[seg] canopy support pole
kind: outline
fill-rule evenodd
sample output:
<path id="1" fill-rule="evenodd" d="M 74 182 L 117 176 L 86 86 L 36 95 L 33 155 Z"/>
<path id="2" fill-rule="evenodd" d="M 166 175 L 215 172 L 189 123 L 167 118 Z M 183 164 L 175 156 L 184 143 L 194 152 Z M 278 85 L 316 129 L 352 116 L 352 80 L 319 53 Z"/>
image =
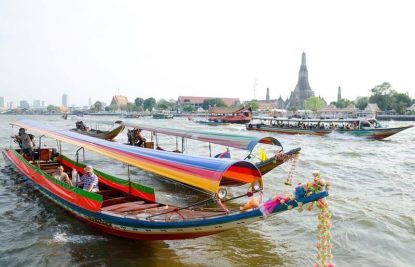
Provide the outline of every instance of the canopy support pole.
<path id="1" fill-rule="evenodd" d="M 40 168 L 40 164 L 41 148 L 41 140 L 43 136 L 44 138 L 44 135 L 43 135 L 39 137 L 38 153 L 38 158 L 37 162 L 38 164 L 38 168 Z M 32 156 L 31 154 L 32 160 L 34 160 L 34 154 L 32 150 Z"/>
<path id="2" fill-rule="evenodd" d="M 127 164 L 128 179 L 129 189 L 129 193 L 131 196 L 131 185 L 130 170 L 130 166 L 131 165 Z"/>
<path id="3" fill-rule="evenodd" d="M 212 155 L 211 150 L 211 143 L 209 143 L 209 157 L 213 156 Z"/>
<path id="4" fill-rule="evenodd" d="M 83 156 L 85 154 L 84 149 L 84 147 L 80 147 L 80 148 L 76 150 L 76 162 L 78 166 L 79 162 L 79 152 L 82 148 L 83 152 Z M 76 178 L 76 186 L 78 186 L 78 179 L 79 175 L 77 175 Z M 85 160 L 85 155 L 84 157 L 84 162 Z"/>

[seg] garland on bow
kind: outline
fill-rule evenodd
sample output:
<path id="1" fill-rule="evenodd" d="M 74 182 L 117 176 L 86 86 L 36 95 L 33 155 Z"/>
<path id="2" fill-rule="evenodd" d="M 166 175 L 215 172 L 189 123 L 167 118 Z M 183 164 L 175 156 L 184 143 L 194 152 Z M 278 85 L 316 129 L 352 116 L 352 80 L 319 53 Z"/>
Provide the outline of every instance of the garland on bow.
<path id="1" fill-rule="evenodd" d="M 333 257 L 331 250 L 332 246 L 331 241 L 331 222 L 330 220 L 332 215 L 330 211 L 328 202 L 324 199 L 320 199 L 316 202 L 312 202 L 307 205 L 307 210 L 312 211 L 315 204 L 320 210 L 318 217 L 319 221 L 318 230 L 317 257 L 317 262 L 313 267 L 332 267 L 336 266 L 333 263 L 329 262 Z M 313 171 L 314 180 L 303 185 L 304 184 L 299 183 L 295 190 L 295 194 L 296 198 L 309 195 L 320 192 L 324 190 L 328 190 L 330 184 L 320 177 L 320 171 Z M 303 211 L 303 206 L 300 202 L 298 209 L 299 213 Z"/>

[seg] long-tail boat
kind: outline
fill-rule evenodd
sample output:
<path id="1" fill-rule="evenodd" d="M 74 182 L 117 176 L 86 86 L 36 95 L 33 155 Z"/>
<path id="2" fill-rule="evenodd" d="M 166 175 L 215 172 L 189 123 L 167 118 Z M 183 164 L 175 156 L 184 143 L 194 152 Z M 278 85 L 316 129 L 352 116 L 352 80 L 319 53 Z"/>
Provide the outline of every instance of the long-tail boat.
<path id="1" fill-rule="evenodd" d="M 322 135 L 326 135 L 332 133 L 348 134 L 361 137 L 380 140 L 388 137 L 406 129 L 413 127 L 413 125 L 411 125 L 400 127 L 385 127 L 382 125 L 374 118 L 369 119 L 365 118 L 351 119 L 294 119 L 280 118 L 258 117 L 257 119 L 261 121 L 260 123 L 252 123 L 246 124 L 246 129 L 250 130 L 272 132 L 288 134 L 299 134 Z"/>
<path id="2" fill-rule="evenodd" d="M 101 139 L 108 140 L 112 140 L 120 133 L 124 130 L 124 126 L 121 125 L 111 130 L 107 131 L 90 128 L 86 127 L 83 121 L 77 121 L 76 124 L 76 128 L 70 130 L 81 134 L 82 134 Z"/>
<path id="3" fill-rule="evenodd" d="M 248 152 L 244 159 L 258 159 L 255 164 L 263 175 L 282 164 L 300 152 L 301 148 L 297 148 L 284 152 L 283 146 L 276 138 L 269 136 L 258 137 L 256 136 L 241 135 L 219 132 L 206 131 L 154 126 L 141 123 L 122 122 L 118 121 L 117 123 L 120 123 L 126 127 L 130 127 L 134 128 L 133 130 L 129 130 L 129 135 L 130 144 L 136 144 L 133 135 L 134 129 L 141 129 L 150 133 L 150 140 L 143 142 L 143 147 L 152 148 L 160 150 L 165 150 L 160 147 L 158 136 L 161 134 L 176 137 L 175 148 L 174 152 L 183 153 L 187 150 L 188 151 L 186 139 L 190 139 L 208 143 L 209 147 L 209 156 L 213 156 L 212 151 L 211 144 L 217 144 L 228 148 L 230 147 L 246 151 Z M 254 148 L 259 144 L 262 144 L 274 146 L 278 148 L 271 157 L 266 157 L 266 159 L 262 159 L 253 153 Z M 224 154 L 214 155 L 221 158 L 229 157 L 229 153 L 224 152 Z"/>
<path id="4" fill-rule="evenodd" d="M 224 203 L 228 200 L 222 187 L 223 183 L 246 184 L 250 189 L 246 194 L 236 197 L 249 197 L 253 200 L 253 195 L 262 193 L 262 177 L 257 168 L 250 162 L 198 157 L 135 147 L 113 142 L 102 140 L 46 125 L 30 120 L 20 120 L 12 124 L 57 141 L 59 152 L 55 155 L 50 148 L 40 147 L 39 159 L 33 160 L 21 155 L 19 149 L 7 148 L 2 150 L 5 161 L 33 182 L 32 184 L 43 194 L 55 203 L 85 222 L 108 233 L 127 238 L 157 240 L 194 238 L 213 234 L 249 224 L 263 219 L 269 215 L 282 212 L 306 203 L 317 201 L 329 195 L 325 190 L 312 191 L 296 190 L 295 197 L 289 198 L 279 196 L 267 201 L 259 200 L 260 205 L 243 206 L 244 210 L 236 209 L 228 209 Z M 157 202 L 154 189 L 95 170 L 94 173 L 98 176 L 100 191 L 94 193 L 83 190 L 76 186 L 72 186 L 49 175 L 59 163 L 68 170 L 73 168 L 82 174 L 84 165 L 61 154 L 62 142 L 74 145 L 159 175 L 202 189 L 212 194 L 208 201 L 217 201 L 223 209 L 213 209 L 197 208 L 199 203 L 184 207 L 170 206 Z"/>
<path id="5" fill-rule="evenodd" d="M 252 119 L 252 111 L 251 107 L 247 106 L 248 107 L 242 106 L 244 107 L 210 107 L 208 111 L 209 115 L 208 117 L 208 121 L 216 122 L 229 123 L 233 123 L 244 124 L 250 122 Z"/>

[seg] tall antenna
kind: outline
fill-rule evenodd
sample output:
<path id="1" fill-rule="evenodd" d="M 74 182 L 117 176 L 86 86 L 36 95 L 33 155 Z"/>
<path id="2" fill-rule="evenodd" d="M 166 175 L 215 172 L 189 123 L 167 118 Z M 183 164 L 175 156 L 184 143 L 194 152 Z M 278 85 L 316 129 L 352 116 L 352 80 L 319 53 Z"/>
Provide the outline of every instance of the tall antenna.
<path id="1" fill-rule="evenodd" d="M 254 81 L 253 87 L 254 95 L 254 99 L 256 99 L 256 88 L 258 84 L 258 80 L 255 76 Z"/>

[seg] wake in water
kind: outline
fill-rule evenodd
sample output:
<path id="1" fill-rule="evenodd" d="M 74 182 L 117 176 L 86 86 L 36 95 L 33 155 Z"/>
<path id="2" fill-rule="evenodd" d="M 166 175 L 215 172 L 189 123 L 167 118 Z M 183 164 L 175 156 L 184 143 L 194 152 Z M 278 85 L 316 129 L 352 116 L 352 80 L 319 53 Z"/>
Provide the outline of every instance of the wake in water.
<path id="1" fill-rule="evenodd" d="M 66 243 L 83 244 L 91 242 L 102 241 L 106 241 L 107 239 L 106 238 L 102 236 L 82 235 L 76 235 L 70 234 L 70 236 L 68 236 L 64 231 L 63 233 L 59 232 L 54 234 L 51 240 L 46 240 L 47 245 L 48 244 L 61 243 Z"/>

